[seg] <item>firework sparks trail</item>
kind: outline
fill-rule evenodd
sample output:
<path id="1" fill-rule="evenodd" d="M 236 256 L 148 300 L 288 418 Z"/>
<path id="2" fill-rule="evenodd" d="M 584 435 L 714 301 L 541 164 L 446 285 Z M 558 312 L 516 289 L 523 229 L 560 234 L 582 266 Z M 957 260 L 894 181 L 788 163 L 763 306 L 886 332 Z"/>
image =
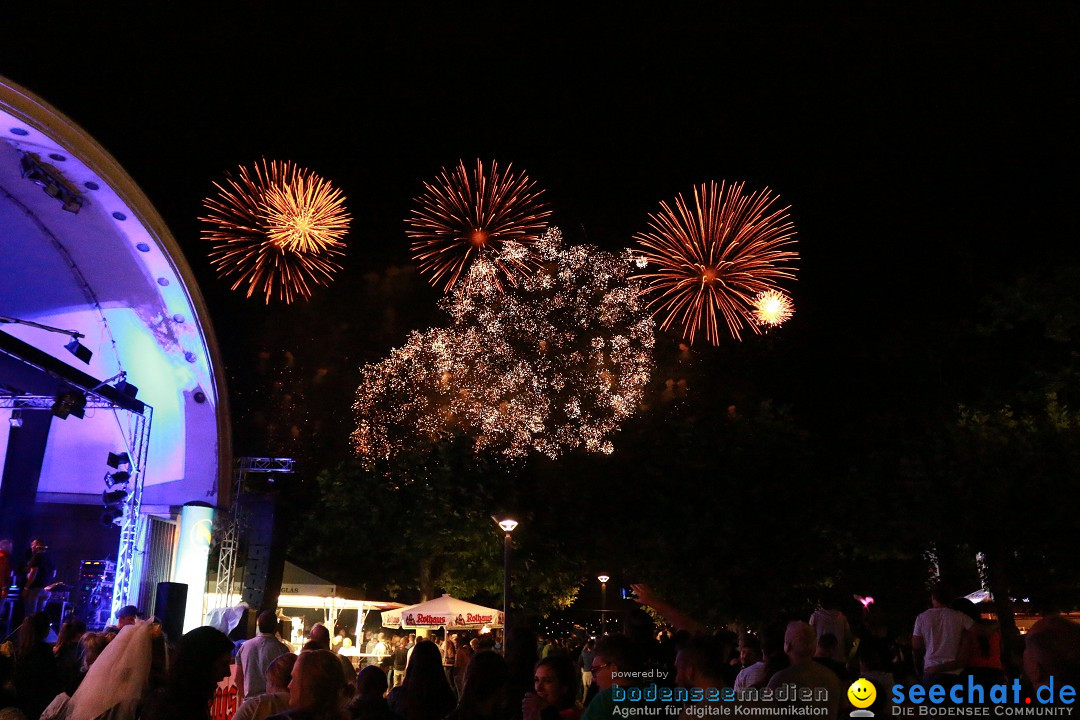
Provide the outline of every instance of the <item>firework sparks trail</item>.
<path id="1" fill-rule="evenodd" d="M 692 205 L 679 194 L 672 205 L 662 201 L 660 213 L 649 215 L 649 230 L 634 236 L 641 247 L 637 254 L 648 270 L 636 276 L 645 281 L 650 306 L 665 330 L 677 323 L 683 328 L 683 336 L 691 343 L 700 330 L 713 345 L 719 344 L 721 317 L 732 337 L 738 340 L 744 326 L 760 333 L 754 314 L 753 300 L 759 293 L 774 289 L 779 281 L 793 279 L 798 253 L 791 248 L 795 243 L 793 224 L 788 219 L 787 208 L 773 209 L 776 198 L 768 188 L 758 192 L 744 193 L 744 183 L 730 185 L 713 183 L 694 187 Z"/>
<path id="2" fill-rule="evenodd" d="M 415 199 L 416 204 L 406 221 L 413 257 L 421 274 L 428 276 L 432 285 L 444 284 L 444 292 L 449 292 L 473 263 L 482 258 L 493 264 L 499 273 L 498 288 L 503 289 L 502 278 L 515 287 L 537 267 L 531 248 L 539 238 L 551 213 L 541 198 L 542 193 L 524 172 L 514 173 L 511 164 L 502 172 L 494 161 L 487 172 L 482 161 L 477 159 L 475 169 L 470 174 L 462 160 L 451 170 L 443 169 L 434 181 L 424 183 L 424 192 Z"/>

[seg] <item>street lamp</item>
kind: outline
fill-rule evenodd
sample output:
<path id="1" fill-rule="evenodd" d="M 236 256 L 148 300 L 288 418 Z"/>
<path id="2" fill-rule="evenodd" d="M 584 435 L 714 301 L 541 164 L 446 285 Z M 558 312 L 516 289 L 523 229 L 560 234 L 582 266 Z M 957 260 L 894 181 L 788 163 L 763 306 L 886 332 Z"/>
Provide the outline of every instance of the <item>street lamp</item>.
<path id="1" fill-rule="evenodd" d="M 501 520 L 493 516 L 492 518 L 504 533 L 504 572 L 503 595 L 504 614 L 503 631 L 503 654 L 506 655 L 508 644 L 510 589 L 511 540 L 511 533 L 515 530 L 519 523 L 514 519 L 507 517 Z"/>
<path id="2" fill-rule="evenodd" d="M 601 605 L 601 636 L 606 633 L 606 583 L 610 580 L 610 576 L 601 573 L 597 578 L 601 583 L 602 600 Z"/>

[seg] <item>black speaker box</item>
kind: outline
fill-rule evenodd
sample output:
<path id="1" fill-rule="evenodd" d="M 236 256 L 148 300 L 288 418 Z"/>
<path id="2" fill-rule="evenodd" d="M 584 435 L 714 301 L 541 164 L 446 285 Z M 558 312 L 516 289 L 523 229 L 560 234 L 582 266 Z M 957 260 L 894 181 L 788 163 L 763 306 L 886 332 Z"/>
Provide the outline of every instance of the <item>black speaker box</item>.
<path id="1" fill-rule="evenodd" d="M 177 641 L 183 633 L 188 587 L 186 583 L 164 582 L 159 582 L 157 586 L 154 614 L 160 623 L 168 639 L 173 642 Z"/>

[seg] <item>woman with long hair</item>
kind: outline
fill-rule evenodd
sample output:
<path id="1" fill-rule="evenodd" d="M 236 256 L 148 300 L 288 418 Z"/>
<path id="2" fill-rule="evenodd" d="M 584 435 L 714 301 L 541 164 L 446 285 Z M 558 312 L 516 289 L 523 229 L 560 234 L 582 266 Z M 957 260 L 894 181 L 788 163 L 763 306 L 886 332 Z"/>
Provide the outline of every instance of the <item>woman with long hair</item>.
<path id="1" fill-rule="evenodd" d="M 576 702 L 577 689 L 576 685 L 577 671 L 572 661 L 564 655 L 552 655 L 536 663 L 534 674 L 534 691 L 523 696 L 522 705 L 523 720 L 579 720 L 582 714 L 582 708 Z"/>
<path id="2" fill-rule="evenodd" d="M 415 645 L 408 663 L 403 684 L 393 689 L 387 698 L 390 709 L 404 720 L 441 720 L 455 708 L 455 696 L 443 672 L 441 654 L 433 642 L 421 640 Z"/>
<path id="3" fill-rule="evenodd" d="M 61 689 L 58 681 L 56 660 L 51 647 L 45 641 L 50 629 L 50 619 L 46 613 L 36 613 L 25 617 L 19 629 L 14 654 L 14 681 L 19 707 L 28 718 L 38 718 Z"/>
<path id="4" fill-rule="evenodd" d="M 506 698 L 508 675 L 507 665 L 503 657 L 491 651 L 483 651 L 476 654 L 470 662 L 466 670 L 463 689 L 457 708 L 448 716 L 446 720 L 501 720 L 508 716 Z"/>
<path id="5" fill-rule="evenodd" d="M 214 696 L 218 682 L 230 674 L 233 644 L 224 633 L 213 627 L 203 626 L 194 629 L 183 635 L 178 642 L 164 687 L 151 694 L 142 713 L 143 718 L 157 720 L 208 720 L 210 716 L 210 703 Z M 145 664 L 146 672 L 149 677 L 151 667 L 150 648 L 148 644 Z M 123 628 L 114 643 L 122 639 L 129 628 Z"/>

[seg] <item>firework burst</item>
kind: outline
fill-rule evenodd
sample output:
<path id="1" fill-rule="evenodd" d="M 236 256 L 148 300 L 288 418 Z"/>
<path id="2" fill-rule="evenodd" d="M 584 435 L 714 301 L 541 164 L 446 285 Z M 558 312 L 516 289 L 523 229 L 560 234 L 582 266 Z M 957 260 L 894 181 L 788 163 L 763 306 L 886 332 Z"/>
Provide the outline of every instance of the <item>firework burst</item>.
<path id="1" fill-rule="evenodd" d="M 208 254 L 220 278 L 232 280 L 231 290 L 246 286 L 246 296 L 250 297 L 257 292 L 263 294 L 267 303 L 275 296 L 286 303 L 311 297 L 312 285 L 328 285 L 340 267 L 334 259 L 344 254 L 343 238 L 350 222 L 342 194 L 321 177 L 287 162 L 263 160 L 250 167 L 240 167 L 236 174 L 227 173 L 223 182 L 214 184 L 218 193 L 203 200 L 208 215 L 199 219 L 206 224 L 201 237 L 215 244 Z"/>
<path id="2" fill-rule="evenodd" d="M 471 439 L 477 451 L 488 451 L 508 459 L 522 458 L 534 451 L 554 458 L 575 447 L 604 454 L 614 451 L 610 436 L 637 410 L 653 368 L 654 323 L 643 305 L 638 284 L 630 279 L 632 265 L 626 256 L 620 257 L 586 246 L 564 248 L 558 228 L 550 228 L 534 249 L 544 268 L 524 280 L 521 287 L 502 293 L 489 260 L 480 257 L 441 305 L 451 314 L 452 326 L 414 333 L 385 360 L 364 367 L 355 405 L 358 423 L 352 438 L 359 455 L 368 462 L 461 434 Z"/>
<path id="3" fill-rule="evenodd" d="M 738 339 L 744 326 L 760 333 L 755 317 L 753 301 L 758 294 L 775 288 L 778 281 L 795 278 L 792 263 L 797 260 L 793 225 L 788 219 L 787 208 L 773 209 L 776 198 L 768 188 L 758 192 L 744 193 L 744 184 L 711 183 L 695 186 L 692 206 L 678 194 L 673 206 L 663 201 L 659 213 L 649 215 L 649 230 L 634 236 L 642 248 L 637 255 L 646 263 L 647 271 L 638 276 L 646 281 L 649 304 L 664 330 L 677 323 L 683 328 L 683 337 L 692 343 L 697 333 L 702 330 L 710 343 L 719 344 L 721 317 L 733 338 Z"/>
<path id="4" fill-rule="evenodd" d="M 416 206 L 406 220 L 413 256 L 421 273 L 427 275 L 432 285 L 444 284 L 444 292 L 449 292 L 465 271 L 479 258 L 486 258 L 499 273 L 498 286 L 502 289 L 502 278 L 515 287 L 537 267 L 531 248 L 541 235 L 551 211 L 541 199 L 542 191 L 523 173 L 513 173 L 511 164 L 502 172 L 494 161 L 487 172 L 481 160 L 477 160 L 475 168 L 470 174 L 462 160 L 451 170 L 443 169 L 434 181 L 424 183 L 424 192 L 415 199 Z"/>
<path id="5" fill-rule="evenodd" d="M 772 327 L 777 327 L 791 318 L 794 313 L 794 305 L 790 297 L 781 292 L 774 290 L 770 290 L 758 294 L 755 298 L 753 303 L 756 322 L 760 325 Z"/>

